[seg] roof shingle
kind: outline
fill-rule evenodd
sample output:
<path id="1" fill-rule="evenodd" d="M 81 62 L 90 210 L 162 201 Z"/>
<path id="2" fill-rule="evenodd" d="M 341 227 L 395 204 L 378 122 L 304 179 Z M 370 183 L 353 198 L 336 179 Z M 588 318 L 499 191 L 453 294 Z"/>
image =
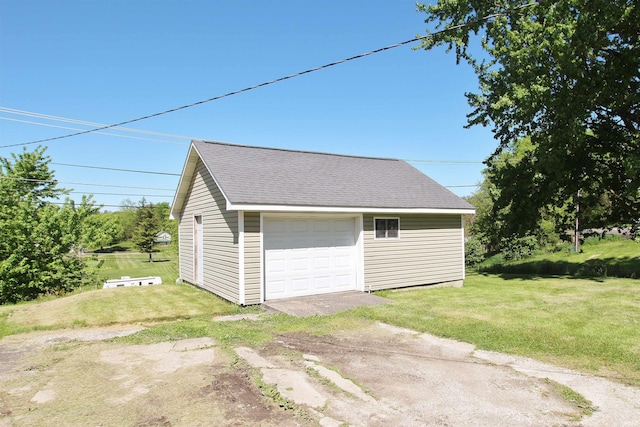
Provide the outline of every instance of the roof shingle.
<path id="1" fill-rule="evenodd" d="M 399 208 L 474 209 L 472 206 L 404 161 L 396 159 L 362 157 L 258 147 L 203 141 L 192 141 L 194 147 L 230 202 L 234 204 L 358 208 Z"/>

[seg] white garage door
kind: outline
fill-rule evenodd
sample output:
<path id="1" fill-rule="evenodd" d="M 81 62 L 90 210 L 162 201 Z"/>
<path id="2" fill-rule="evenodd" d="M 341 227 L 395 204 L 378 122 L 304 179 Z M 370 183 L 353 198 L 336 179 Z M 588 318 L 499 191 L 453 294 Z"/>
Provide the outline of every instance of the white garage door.
<path id="1" fill-rule="evenodd" d="M 264 219 L 265 280 L 265 300 L 352 290 L 356 289 L 355 221 L 351 218 L 339 219 Z"/>

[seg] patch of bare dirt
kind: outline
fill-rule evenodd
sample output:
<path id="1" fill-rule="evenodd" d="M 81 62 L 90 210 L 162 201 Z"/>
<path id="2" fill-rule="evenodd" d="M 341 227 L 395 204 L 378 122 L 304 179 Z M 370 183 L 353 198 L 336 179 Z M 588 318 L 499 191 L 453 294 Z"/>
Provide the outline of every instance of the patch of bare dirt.
<path id="1" fill-rule="evenodd" d="M 173 427 L 180 426 L 240 426 L 251 425 L 274 426 L 295 426 L 312 424 L 281 408 L 272 401 L 264 397 L 252 383 L 247 373 L 233 366 L 231 356 L 216 347 L 215 342 L 209 338 L 147 345 L 130 345 L 94 340 L 105 338 L 108 334 L 87 330 L 84 337 L 79 338 L 77 330 L 45 334 L 41 333 L 9 337 L 0 341 L 0 426 L 48 426 L 55 424 L 70 426 L 100 425 L 105 426 Z"/>
<path id="2" fill-rule="evenodd" d="M 174 427 L 179 426 L 311 426 L 390 426 L 479 426 L 635 426 L 640 418 L 640 390 L 521 358 L 476 350 L 472 345 L 378 324 L 366 328 L 344 331 L 321 337 L 304 333 L 282 335 L 264 348 L 237 347 L 235 356 L 219 348 L 213 339 L 208 338 L 144 345 L 130 345 L 100 340 L 132 332 L 126 328 L 45 332 L 13 336 L 0 340 L 0 427 L 29 425 Z M 593 416 L 581 418 L 580 408 L 562 398 L 546 378 L 568 386 L 585 396 L 600 408 Z M 255 373 L 261 373 L 263 383 L 271 384 L 272 390 L 263 391 L 254 384 Z M 246 362 L 236 364 L 236 355 Z"/>
<path id="3" fill-rule="evenodd" d="M 356 331 L 347 331 L 331 336 L 320 337 L 303 333 L 283 335 L 261 354 L 276 369 L 291 369 L 296 363 L 283 364 L 277 355 L 280 348 L 286 355 L 296 350 L 318 366 L 329 367 L 373 397 L 373 402 L 358 398 L 352 393 L 332 391 L 324 396 L 324 406 L 314 408 L 337 422 L 345 422 L 351 425 L 374 426 L 402 425 L 459 426 L 481 425 L 506 426 L 577 425 L 574 421 L 579 417 L 579 409 L 564 400 L 544 381 L 526 376 L 506 367 L 499 367 L 471 356 L 474 346 L 380 325 Z M 322 386 L 315 386 L 315 392 L 323 394 Z"/>

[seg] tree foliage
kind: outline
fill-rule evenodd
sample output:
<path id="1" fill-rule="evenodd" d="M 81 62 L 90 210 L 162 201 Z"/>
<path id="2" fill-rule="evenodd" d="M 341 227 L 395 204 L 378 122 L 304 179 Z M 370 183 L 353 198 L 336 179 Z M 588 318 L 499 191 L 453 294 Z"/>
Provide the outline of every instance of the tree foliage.
<path id="1" fill-rule="evenodd" d="M 499 146 L 487 162 L 492 183 L 500 190 L 494 200 L 494 211 L 504 213 L 502 219 L 511 225 L 513 234 L 524 236 L 537 227 L 546 215 L 561 224 L 566 222 L 579 194 L 582 213 L 586 213 L 585 219 L 605 225 L 632 223 L 640 216 L 640 5 L 631 0 L 564 0 L 527 3 L 511 0 L 440 0 L 434 5 L 420 5 L 418 9 L 427 13 L 426 24 L 435 24 L 434 30 L 449 29 L 424 40 L 423 47 L 427 49 L 442 45 L 455 50 L 458 61 L 466 61 L 474 68 L 479 80 L 479 92 L 466 94 L 472 111 L 468 116 L 468 125 L 491 125 Z M 530 137 L 531 147 L 519 161 L 503 164 L 495 161 L 511 150 L 513 142 Z M 483 52 L 470 46 L 478 37 Z"/>
<path id="2" fill-rule="evenodd" d="M 136 247 L 141 251 L 149 254 L 149 262 L 152 262 L 152 253 L 155 245 L 156 235 L 160 230 L 160 222 L 154 206 L 152 203 L 147 204 L 144 198 L 142 199 L 136 211 L 136 225 L 132 239 Z"/>
<path id="3" fill-rule="evenodd" d="M 121 202 L 119 211 L 113 212 L 113 215 L 116 217 L 119 224 L 123 231 L 123 236 L 121 237 L 125 240 L 130 240 L 133 236 L 136 226 L 136 212 L 139 205 L 129 199 L 126 199 Z"/>
<path id="4" fill-rule="evenodd" d="M 123 239 L 124 231 L 115 214 L 107 212 L 102 213 L 95 213 L 86 218 L 83 224 L 82 237 L 82 246 L 89 249 L 101 249 L 107 246 L 120 241 Z"/>
<path id="5" fill-rule="evenodd" d="M 34 152 L 25 151 L 10 158 L 0 158 L 0 228 L 3 232 L 0 236 L 0 304 L 32 299 L 44 294 L 60 294 L 80 286 L 87 276 L 83 261 L 71 251 L 81 240 L 83 221 L 97 210 L 90 199 L 85 197 L 79 205 L 68 199 L 61 206 L 51 203 L 50 199 L 56 199 L 68 192 L 59 187 L 54 178 L 54 173 L 48 166 L 51 159 L 45 155 L 45 149 L 38 147 Z"/>

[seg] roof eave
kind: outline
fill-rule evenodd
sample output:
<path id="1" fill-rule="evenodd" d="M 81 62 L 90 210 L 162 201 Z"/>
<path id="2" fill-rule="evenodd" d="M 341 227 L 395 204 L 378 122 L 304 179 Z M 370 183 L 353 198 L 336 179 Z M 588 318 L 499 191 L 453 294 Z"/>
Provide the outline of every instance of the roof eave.
<path id="1" fill-rule="evenodd" d="M 457 215 L 464 214 L 475 214 L 475 209 L 471 208 L 425 208 L 427 207 L 411 208 L 367 207 L 313 206 L 303 205 L 277 205 L 259 204 L 233 203 L 227 202 L 226 209 L 233 211 L 250 211 L 273 212 L 315 212 L 338 213 L 374 213 L 417 214 L 453 214 Z"/>

